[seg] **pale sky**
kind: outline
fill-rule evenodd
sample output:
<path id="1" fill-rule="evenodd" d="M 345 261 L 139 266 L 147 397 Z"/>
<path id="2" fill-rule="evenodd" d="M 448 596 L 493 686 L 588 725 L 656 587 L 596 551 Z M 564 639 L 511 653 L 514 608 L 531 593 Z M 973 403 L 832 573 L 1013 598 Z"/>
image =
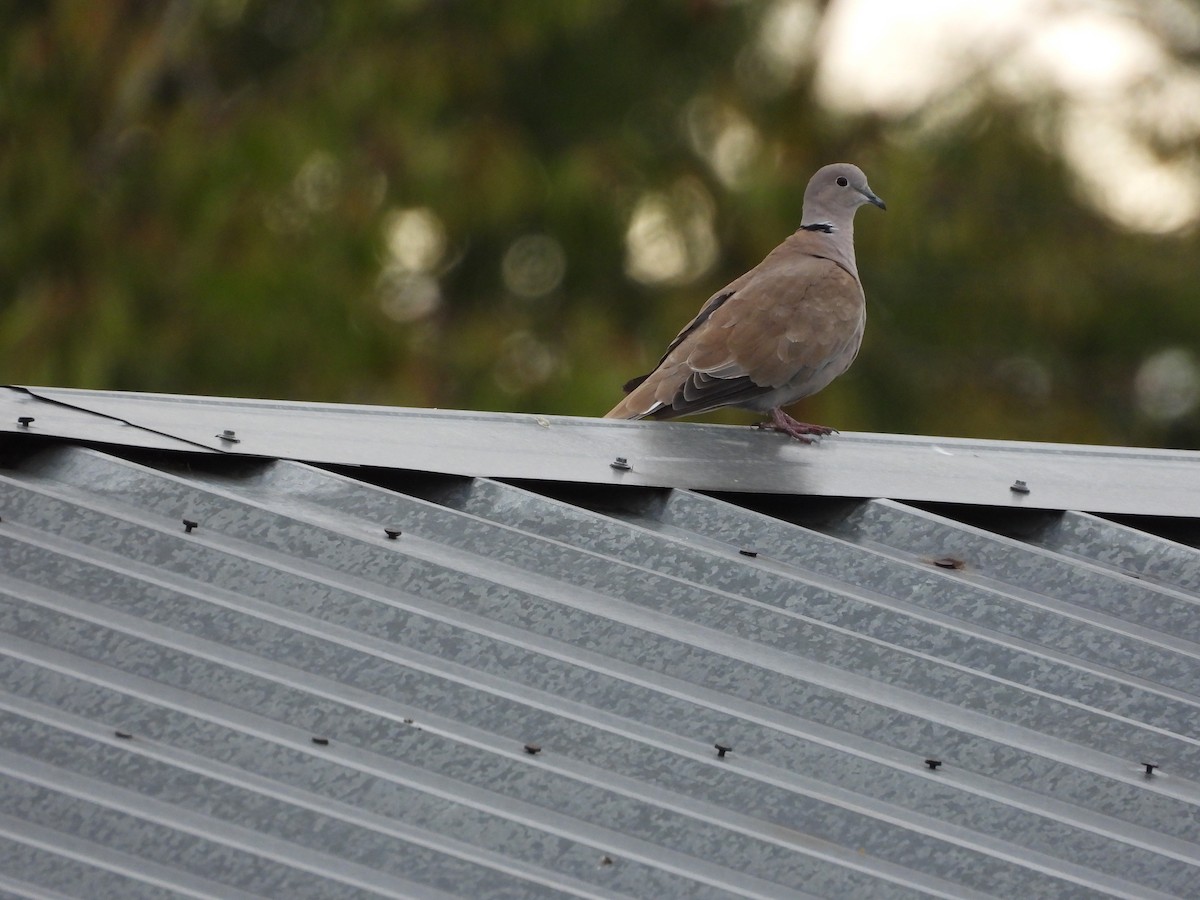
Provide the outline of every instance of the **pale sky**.
<path id="1" fill-rule="evenodd" d="M 972 100 L 958 88 L 980 81 L 1020 102 L 1052 97 L 1062 103 L 1063 114 L 1054 131 L 1034 135 L 1065 158 L 1075 174 L 1079 197 L 1119 224 L 1132 230 L 1166 234 L 1190 228 L 1200 216 L 1200 72 L 1176 65 L 1156 34 L 1142 24 L 1144 16 L 1159 19 L 1176 40 L 1200 46 L 1200 8 L 1181 0 L 999 0 L 834 0 L 816 43 L 818 98 L 828 107 L 851 114 L 870 111 L 889 117 L 948 122 Z M 777 0 L 776 8 L 811 8 L 811 0 Z M 1182 148 L 1165 161 L 1152 149 L 1159 143 Z"/>

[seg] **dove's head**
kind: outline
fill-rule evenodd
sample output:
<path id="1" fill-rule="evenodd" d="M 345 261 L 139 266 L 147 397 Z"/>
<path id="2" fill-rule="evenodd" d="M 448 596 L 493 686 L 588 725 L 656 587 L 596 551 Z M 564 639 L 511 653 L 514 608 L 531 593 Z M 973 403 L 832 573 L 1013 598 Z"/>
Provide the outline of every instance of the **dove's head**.
<path id="1" fill-rule="evenodd" d="M 849 228 L 853 220 L 854 213 L 859 206 L 870 203 L 886 210 L 886 204 L 869 187 L 866 176 L 857 166 L 847 163 L 837 163 L 822 167 L 811 178 L 804 194 L 803 219 L 802 225 L 827 223 L 837 228 Z"/>

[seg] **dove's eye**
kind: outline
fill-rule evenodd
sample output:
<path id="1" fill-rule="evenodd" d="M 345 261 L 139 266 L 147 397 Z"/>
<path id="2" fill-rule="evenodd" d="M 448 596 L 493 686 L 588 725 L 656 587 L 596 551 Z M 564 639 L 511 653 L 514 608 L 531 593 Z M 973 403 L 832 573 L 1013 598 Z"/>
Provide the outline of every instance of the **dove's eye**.
<path id="1" fill-rule="evenodd" d="M 838 176 L 835 183 L 839 186 L 844 187 L 848 185 L 848 179 L 844 176 Z"/>

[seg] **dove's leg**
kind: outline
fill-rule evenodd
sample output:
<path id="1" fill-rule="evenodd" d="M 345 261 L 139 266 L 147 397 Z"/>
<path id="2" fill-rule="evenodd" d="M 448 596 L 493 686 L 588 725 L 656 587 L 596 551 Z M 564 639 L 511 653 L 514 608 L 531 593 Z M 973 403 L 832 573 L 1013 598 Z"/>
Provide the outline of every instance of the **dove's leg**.
<path id="1" fill-rule="evenodd" d="M 770 421 L 759 423 L 757 427 L 764 429 L 778 431 L 804 443 L 813 443 L 812 435 L 827 435 L 833 433 L 834 429 L 824 426 L 800 422 L 787 414 L 780 408 L 776 407 L 770 410 Z"/>

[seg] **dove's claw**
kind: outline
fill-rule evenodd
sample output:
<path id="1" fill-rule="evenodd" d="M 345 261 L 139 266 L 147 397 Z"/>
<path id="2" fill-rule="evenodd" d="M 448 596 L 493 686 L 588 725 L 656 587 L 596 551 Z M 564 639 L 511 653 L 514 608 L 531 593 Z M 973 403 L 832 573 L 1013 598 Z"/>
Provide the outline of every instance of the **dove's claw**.
<path id="1" fill-rule="evenodd" d="M 784 433 L 795 439 L 807 444 L 813 443 L 813 435 L 823 436 L 835 433 L 835 429 L 824 426 L 800 422 L 778 408 L 770 410 L 771 420 L 757 424 L 760 429 L 776 431 Z"/>

